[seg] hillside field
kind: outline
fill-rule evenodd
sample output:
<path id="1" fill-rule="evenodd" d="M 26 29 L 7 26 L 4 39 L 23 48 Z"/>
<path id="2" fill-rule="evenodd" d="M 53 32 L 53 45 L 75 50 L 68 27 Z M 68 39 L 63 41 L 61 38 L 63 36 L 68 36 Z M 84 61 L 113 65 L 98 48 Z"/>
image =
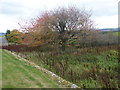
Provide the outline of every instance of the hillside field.
<path id="1" fill-rule="evenodd" d="M 53 88 L 59 88 L 60 86 L 55 83 L 57 82 L 53 82 L 55 81 L 49 79 L 49 77 L 45 74 L 44 74 L 38 70 L 36 68 L 32 67 L 24 62 L 21 61 L 17 59 L 12 55 L 9 54 L 3 50 L 1 50 L 2 52 L 2 73 L 0 71 L 0 75 L 1 73 L 2 75 L 2 88 L 48 88 L 46 87 Z"/>

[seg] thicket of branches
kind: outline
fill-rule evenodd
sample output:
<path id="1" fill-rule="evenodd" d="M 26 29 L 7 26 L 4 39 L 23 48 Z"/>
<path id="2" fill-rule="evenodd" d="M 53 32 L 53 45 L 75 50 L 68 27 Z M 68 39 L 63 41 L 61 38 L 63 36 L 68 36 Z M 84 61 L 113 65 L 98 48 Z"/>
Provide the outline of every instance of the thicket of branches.
<path id="1" fill-rule="evenodd" d="M 60 46 L 61 46 L 61 47 L 64 52 L 68 39 L 69 40 L 76 37 L 77 35 L 78 34 L 82 32 L 83 31 L 89 31 L 94 29 L 93 24 L 93 23 L 90 19 L 91 14 L 88 13 L 84 10 L 79 10 L 78 8 L 72 7 L 70 8 L 60 8 L 56 10 L 47 12 L 44 12 L 43 14 L 32 20 L 30 24 L 26 27 L 24 27 L 25 32 L 26 32 L 31 35 L 32 39 L 32 42 L 30 43 L 43 44 L 56 44 Z M 37 42 L 39 43 L 36 43 Z"/>
<path id="2" fill-rule="evenodd" d="M 81 10 L 75 7 L 70 7 L 68 8 L 59 8 L 55 10 L 51 11 L 47 11 L 43 13 L 36 18 L 33 19 L 29 22 L 28 22 L 22 26 L 22 30 L 23 29 L 25 33 L 23 37 L 23 41 L 22 43 L 33 46 L 46 45 L 50 45 L 54 47 L 58 47 L 61 48 L 62 51 L 65 51 L 66 47 L 90 47 L 104 45 L 117 44 L 118 38 L 112 34 L 111 33 L 105 34 L 103 34 L 99 31 L 95 29 L 95 26 L 93 22 L 90 18 L 91 16 L 91 12 L 88 12 L 84 10 Z"/>

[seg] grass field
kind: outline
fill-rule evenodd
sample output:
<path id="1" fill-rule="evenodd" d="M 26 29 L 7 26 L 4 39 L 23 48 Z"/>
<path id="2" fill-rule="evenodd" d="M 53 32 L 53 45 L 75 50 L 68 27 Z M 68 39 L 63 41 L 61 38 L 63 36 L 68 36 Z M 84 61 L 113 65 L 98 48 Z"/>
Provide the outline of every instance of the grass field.
<path id="1" fill-rule="evenodd" d="M 70 53 L 64 53 L 64 54 L 56 52 L 42 52 L 38 51 L 26 52 L 19 53 L 22 57 L 26 58 L 31 61 L 55 73 L 65 79 L 69 81 L 74 83 L 80 87 L 85 88 L 83 87 L 90 88 L 117 88 L 119 87 L 118 80 L 118 55 L 117 46 L 101 46 L 103 47 L 89 48 L 82 48 L 77 50 L 79 51 L 74 51 Z"/>
<path id="2" fill-rule="evenodd" d="M 0 48 L 0 88 L 2 88 L 2 50 Z"/>
<path id="3" fill-rule="evenodd" d="M 13 45 L 11 46 L 6 47 L 7 50 L 12 51 L 24 58 L 35 63 L 41 67 L 45 68 L 63 78 L 66 80 L 71 82 L 77 85 L 82 88 L 120 88 L 119 80 L 118 79 L 120 74 L 119 73 L 119 68 L 120 68 L 118 64 L 119 61 L 118 52 L 119 45 L 109 45 L 92 47 L 80 48 L 66 48 L 66 52 L 65 50 L 64 52 L 59 49 L 56 49 L 56 51 L 53 47 L 53 50 L 43 47 L 28 47 L 24 46 L 24 49 L 22 45 L 18 46 Z M 17 66 L 20 64 L 21 66 L 20 62 Z M 6 59 L 6 56 L 2 56 L 5 57 Z M 22 68 L 24 69 L 23 66 Z M 31 70 L 33 71 L 32 68 Z M 13 66 L 12 64 L 11 66 Z M 16 70 L 16 67 L 15 68 Z"/>
<path id="4" fill-rule="evenodd" d="M 114 35 L 119 36 L 120 36 L 120 32 L 114 32 Z"/>
<path id="5" fill-rule="evenodd" d="M 2 51 L 2 72 L 3 70 L 2 75 L 2 88 L 48 88 L 46 87 L 53 88 L 59 88 L 60 86 L 56 84 L 56 82 L 49 79 L 49 77 L 45 74 L 41 72 L 35 68 L 30 66 L 24 62 L 21 61 L 17 59 L 12 55 L 11 55 L 4 51 L 5 50 L 0 50 L 1 51 Z M 1 75 L 1 71 L 0 73 Z"/>

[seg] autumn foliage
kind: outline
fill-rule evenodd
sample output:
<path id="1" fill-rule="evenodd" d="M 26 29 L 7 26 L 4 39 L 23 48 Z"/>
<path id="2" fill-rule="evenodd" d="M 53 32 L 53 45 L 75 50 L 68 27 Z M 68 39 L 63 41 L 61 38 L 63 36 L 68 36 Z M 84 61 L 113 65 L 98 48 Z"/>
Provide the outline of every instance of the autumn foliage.
<path id="1" fill-rule="evenodd" d="M 7 39 L 10 44 L 20 44 L 22 42 L 23 36 L 24 35 L 21 31 L 20 33 L 17 29 L 12 30 L 8 35 L 7 33 L 6 37 Z"/>
<path id="2" fill-rule="evenodd" d="M 92 20 L 90 18 L 91 14 L 86 12 L 85 10 L 78 10 L 80 9 L 73 7 L 69 7 L 71 8 L 59 8 L 59 9 L 47 12 L 45 12 L 40 15 L 36 18 L 32 19 L 30 23 L 25 26 L 24 24 L 22 28 L 27 34 L 25 38 L 28 41 L 29 38 L 31 42 L 29 42 L 30 45 L 34 45 L 49 44 L 55 45 L 55 44 L 59 46 L 64 51 L 66 47 L 68 40 L 76 36 L 75 32 L 76 33 L 81 33 L 81 31 L 85 31 L 92 30 L 94 29 Z"/>

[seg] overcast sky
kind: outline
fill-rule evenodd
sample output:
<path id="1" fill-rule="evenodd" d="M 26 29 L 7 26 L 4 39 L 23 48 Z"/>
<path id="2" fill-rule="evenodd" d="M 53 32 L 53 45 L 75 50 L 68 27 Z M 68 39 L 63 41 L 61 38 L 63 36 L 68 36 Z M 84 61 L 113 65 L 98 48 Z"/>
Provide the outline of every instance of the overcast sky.
<path id="1" fill-rule="evenodd" d="M 120 0 L 0 0 L 0 32 L 6 32 L 7 29 L 11 30 L 15 29 L 19 29 L 19 27 L 18 23 L 22 21 L 23 20 L 28 20 L 37 16 L 43 11 L 48 10 L 52 10 L 62 6 L 66 7 L 71 6 L 77 6 L 79 8 L 83 8 L 89 11 L 90 10 L 92 10 L 92 15 L 91 19 L 94 20 L 95 24 L 97 24 L 97 28 L 114 28 L 118 27 L 118 1 Z"/>

